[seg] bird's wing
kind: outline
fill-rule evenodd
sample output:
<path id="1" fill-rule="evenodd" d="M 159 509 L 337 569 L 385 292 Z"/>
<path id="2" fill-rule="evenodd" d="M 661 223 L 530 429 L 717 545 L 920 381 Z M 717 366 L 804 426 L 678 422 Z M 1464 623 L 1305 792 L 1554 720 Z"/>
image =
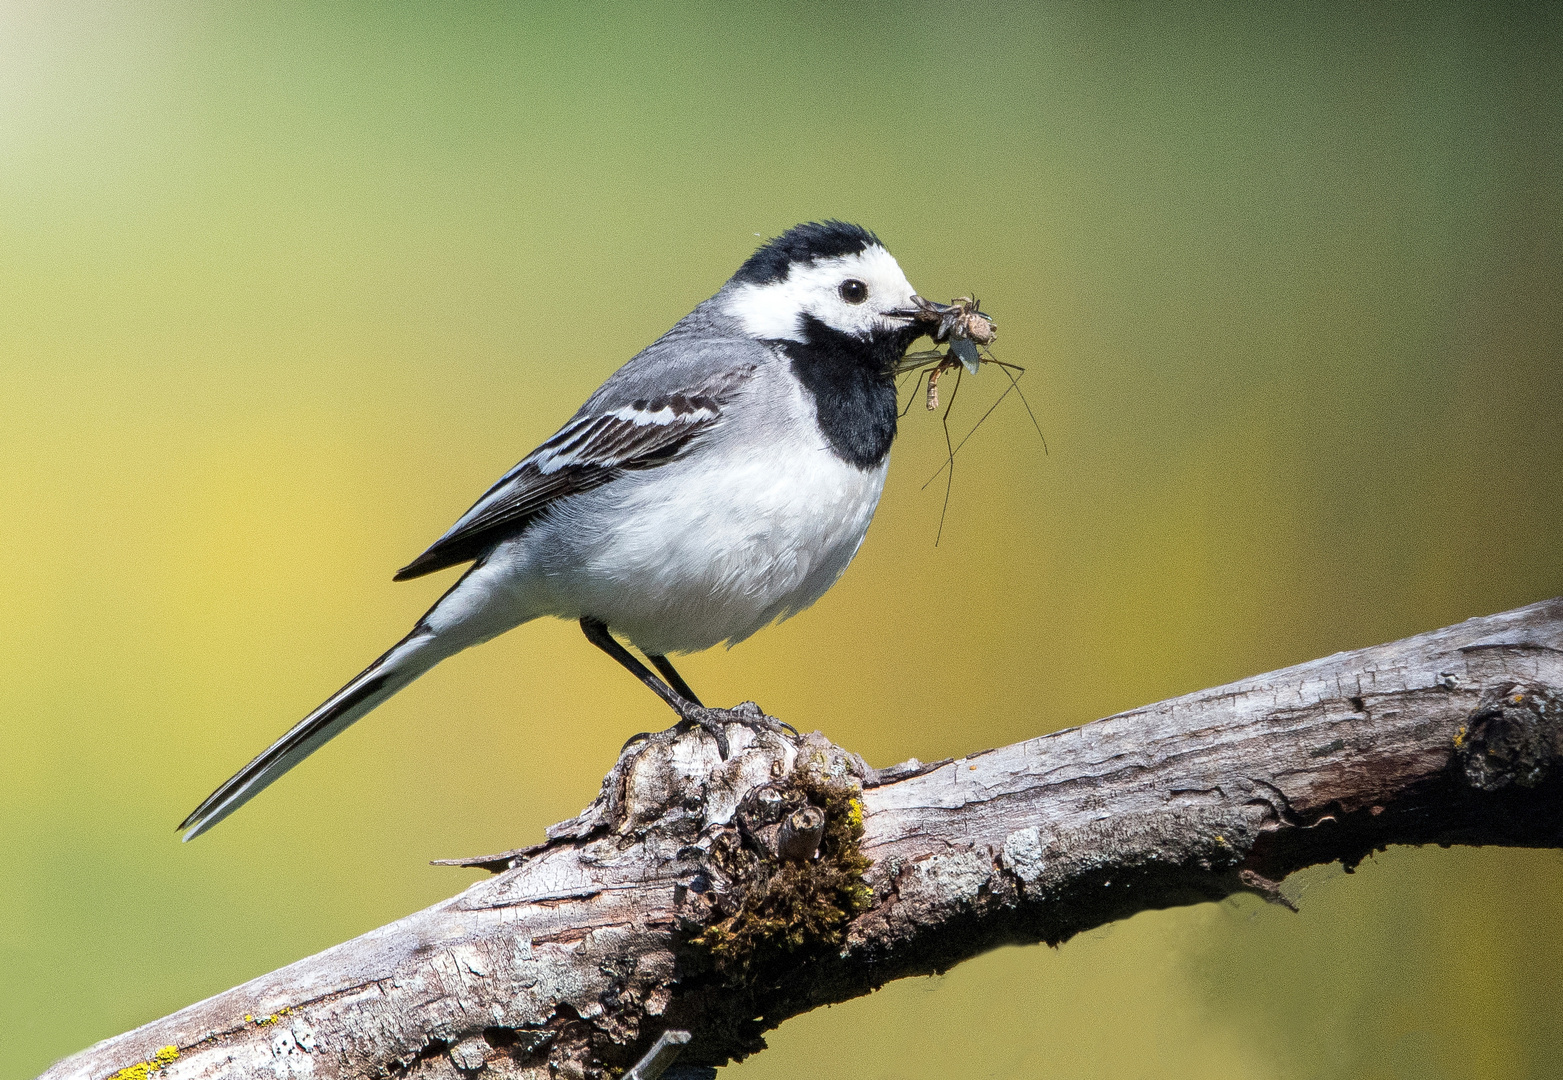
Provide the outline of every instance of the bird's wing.
<path id="1" fill-rule="evenodd" d="M 625 471 L 658 466 L 685 451 L 697 437 L 721 421 L 721 408 L 752 369 L 730 371 L 724 379 L 709 379 L 695 389 L 625 402 L 612 407 L 594 397 L 569 423 L 511 470 L 425 552 L 395 575 L 395 581 L 407 580 L 477 558 L 498 541 L 516 533 L 555 500 L 599 486 Z"/>

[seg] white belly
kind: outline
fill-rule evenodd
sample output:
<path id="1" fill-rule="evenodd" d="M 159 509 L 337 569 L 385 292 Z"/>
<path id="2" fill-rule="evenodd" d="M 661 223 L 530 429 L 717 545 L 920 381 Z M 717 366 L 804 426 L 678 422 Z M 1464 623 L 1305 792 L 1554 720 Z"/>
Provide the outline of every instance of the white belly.
<path id="1" fill-rule="evenodd" d="M 549 613 L 571 618 L 594 616 L 647 652 L 658 654 L 698 651 L 722 642 L 734 643 L 811 605 L 838 579 L 860 546 L 882 491 L 887 464 L 866 470 L 849 465 L 815 439 L 787 435 L 780 442 L 736 458 L 725 453 L 720 464 L 705 454 L 629 477 L 585 498 L 577 511 L 539 525 L 555 535 L 534 537 L 547 552 Z M 611 528 L 591 528 L 604 519 L 616 522 Z"/>

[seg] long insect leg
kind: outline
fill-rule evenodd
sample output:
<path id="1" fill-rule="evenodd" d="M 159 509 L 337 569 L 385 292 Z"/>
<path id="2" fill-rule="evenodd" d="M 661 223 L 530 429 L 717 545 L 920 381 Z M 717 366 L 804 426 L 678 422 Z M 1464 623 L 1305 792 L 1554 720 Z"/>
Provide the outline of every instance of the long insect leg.
<path id="1" fill-rule="evenodd" d="M 1018 385 L 1020 378 L 1011 373 L 1011 369 L 1019 372 L 1022 377 L 1025 372 L 1025 368 L 999 361 L 989 359 L 992 363 L 1004 370 L 1018 396 L 1019 396 L 1041 440 L 1045 455 L 1049 452 L 1045 437 L 1025 395 Z"/>
<path id="2" fill-rule="evenodd" d="M 898 419 L 904 419 L 911 409 L 913 404 L 919 397 L 919 389 L 926 371 L 918 371 L 911 396 L 908 398 L 906 406 L 899 411 L 898 415 Z"/>
<path id="3" fill-rule="evenodd" d="M 962 439 L 954 447 L 954 453 L 958 453 L 977 430 L 996 409 L 1012 389 L 1021 398 L 1038 433 L 1045 453 L 1048 449 L 1045 437 L 1018 384 L 1018 379 L 1006 371 L 1011 384 L 985 412 Z M 948 467 L 948 461 L 926 480 L 922 486 L 923 490 Z M 987 360 L 1005 369 L 1013 368 L 1024 375 L 1025 368 L 993 360 Z"/>
<path id="4" fill-rule="evenodd" d="M 947 466 L 949 470 L 945 495 L 935 542 L 935 548 L 939 545 L 946 516 L 953 482 L 953 470 L 956 448 L 951 445 L 952 442 L 948 426 L 948 419 L 959 392 L 964 367 L 957 367 L 956 372 L 956 382 L 951 391 L 950 396 L 942 417 L 942 425 L 947 446 Z"/>
<path id="5" fill-rule="evenodd" d="M 1000 396 L 987 410 L 962 439 L 959 443 L 955 444 L 951 457 L 953 462 L 953 455 L 959 451 L 981 425 L 992 413 L 1010 392 L 1010 388 L 1006 388 Z M 923 485 L 923 490 L 951 463 L 947 461 L 946 465 L 942 465 Z"/>

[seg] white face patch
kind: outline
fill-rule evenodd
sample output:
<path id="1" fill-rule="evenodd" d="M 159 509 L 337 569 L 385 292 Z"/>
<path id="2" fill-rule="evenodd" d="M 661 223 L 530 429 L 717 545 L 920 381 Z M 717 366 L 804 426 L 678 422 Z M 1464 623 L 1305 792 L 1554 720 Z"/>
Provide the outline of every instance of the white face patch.
<path id="1" fill-rule="evenodd" d="M 794 264 L 785 280 L 763 284 L 741 284 L 732 290 L 724 305 L 725 312 L 741 322 L 749 334 L 762 339 L 802 340 L 801 317 L 808 313 L 833 329 L 857 336 L 905 325 L 903 320 L 887 318 L 885 313 L 911 307 L 914 292 L 894 257 L 876 243 L 855 254 L 818 259 L 808 264 Z M 866 300 L 852 305 L 842 296 L 841 285 L 852 279 L 867 286 Z"/>

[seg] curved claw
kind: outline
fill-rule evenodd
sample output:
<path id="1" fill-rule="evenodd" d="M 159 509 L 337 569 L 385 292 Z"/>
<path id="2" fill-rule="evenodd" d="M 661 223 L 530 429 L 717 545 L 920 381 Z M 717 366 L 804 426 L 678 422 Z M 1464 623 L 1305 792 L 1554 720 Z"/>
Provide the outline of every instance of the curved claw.
<path id="1" fill-rule="evenodd" d="M 732 722 L 737 722 L 756 729 L 779 733 L 785 731 L 795 738 L 801 738 L 800 733 L 791 725 L 774 717 L 769 717 L 754 701 L 746 701 L 728 711 L 732 717 Z"/>
<path id="2" fill-rule="evenodd" d="M 724 761 L 730 756 L 730 748 L 724 729 L 727 724 L 738 724 L 754 730 L 761 730 L 774 734 L 789 734 L 794 740 L 800 737 L 798 731 L 789 724 L 767 715 L 753 702 L 745 702 L 731 709 L 710 708 L 690 703 L 680 710 L 680 726 L 690 725 L 697 726 L 711 734 L 717 744 L 720 755 Z"/>

